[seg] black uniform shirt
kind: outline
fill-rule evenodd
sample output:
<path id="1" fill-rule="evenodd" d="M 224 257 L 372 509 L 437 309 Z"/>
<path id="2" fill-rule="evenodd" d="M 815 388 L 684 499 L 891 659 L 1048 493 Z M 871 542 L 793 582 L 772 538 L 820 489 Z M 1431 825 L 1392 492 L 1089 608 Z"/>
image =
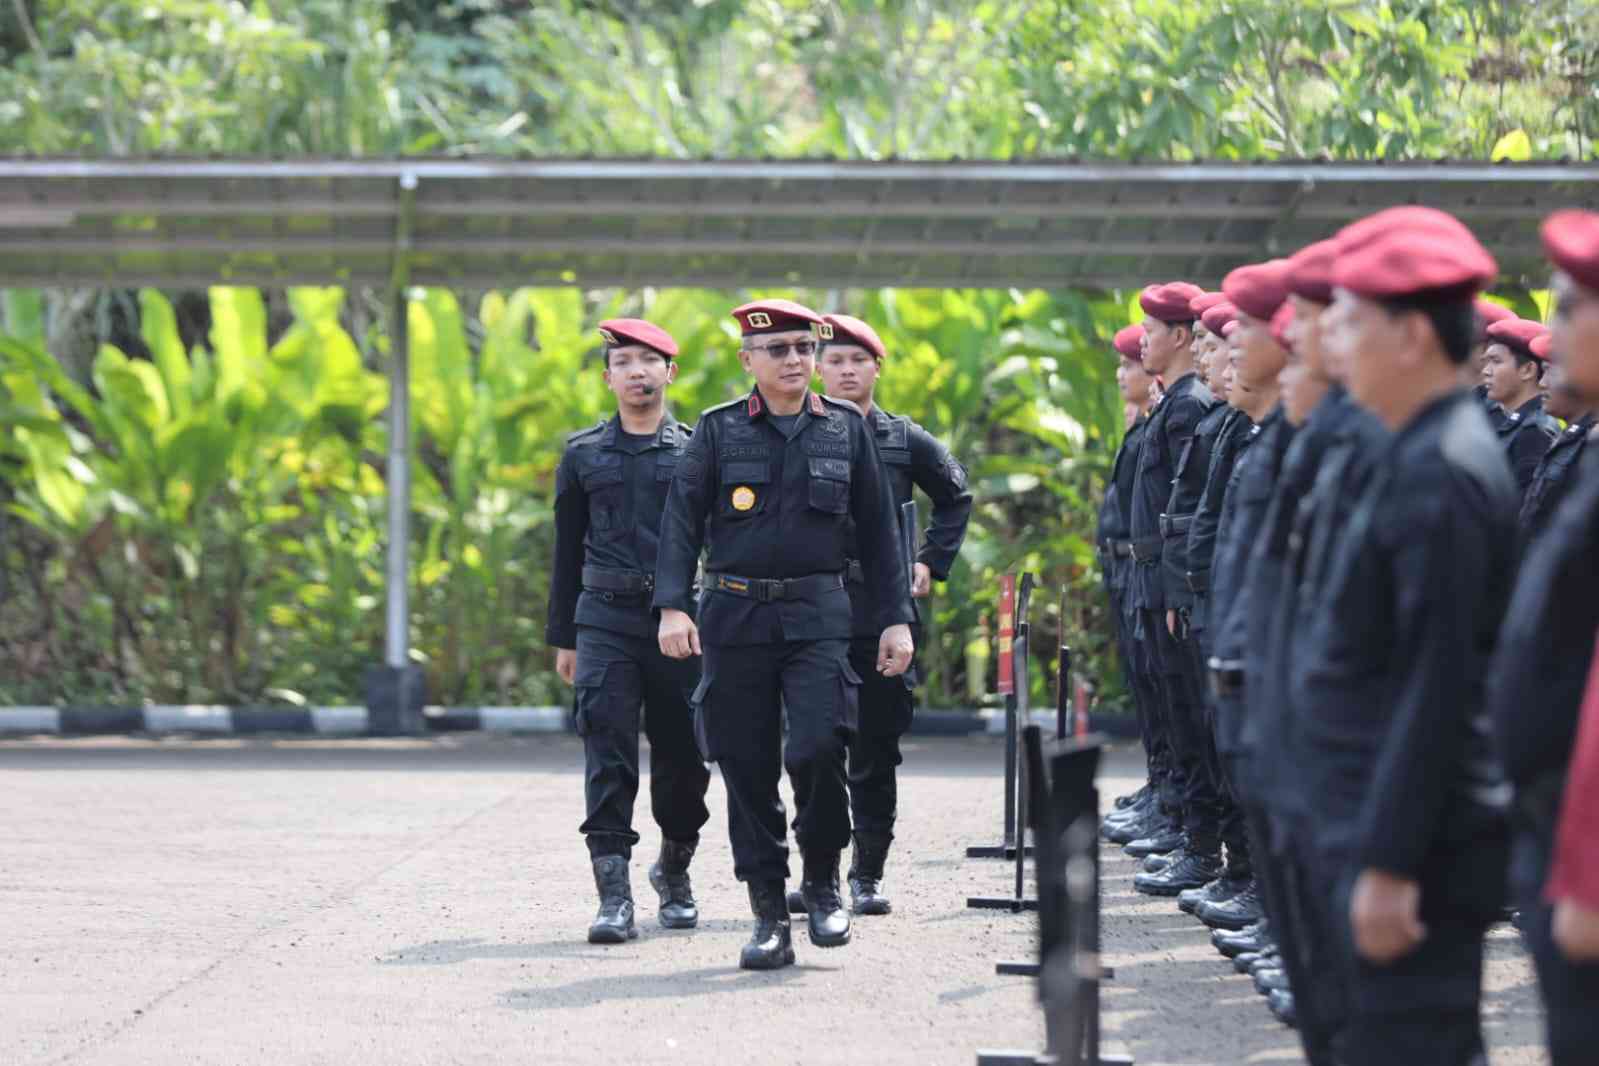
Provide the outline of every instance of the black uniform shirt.
<path id="1" fill-rule="evenodd" d="M 866 418 L 876 440 L 893 497 L 896 516 L 900 505 L 911 500 L 914 487 L 920 487 L 932 502 L 932 512 L 916 561 L 926 565 L 936 580 L 947 580 L 965 535 L 974 499 L 968 489 L 966 471 L 938 439 L 906 416 L 892 415 L 874 405 Z M 850 584 L 854 636 L 876 636 L 880 634 L 864 584 Z M 852 523 L 848 549 L 851 560 L 860 558 Z"/>
<path id="2" fill-rule="evenodd" d="M 1164 528 L 1161 567 L 1165 607 L 1177 609 L 1192 607 L 1195 594 L 1188 579 L 1188 573 L 1206 568 L 1189 559 L 1190 534 L 1195 517 L 1202 505 L 1215 449 L 1235 410 L 1225 403 L 1215 402 L 1198 422 L 1191 444 L 1184 450 L 1174 471 L 1172 490 L 1167 506 L 1168 521 Z"/>
<path id="3" fill-rule="evenodd" d="M 1219 405 L 1205 417 L 1207 421 L 1222 414 L 1220 429 L 1210 450 L 1210 457 L 1203 492 L 1199 500 L 1187 535 L 1185 584 L 1192 596 L 1191 627 L 1201 632 L 1208 628 L 1210 608 L 1209 581 L 1226 490 L 1238 455 L 1253 437 L 1254 424 L 1241 410 Z"/>
<path id="4" fill-rule="evenodd" d="M 1319 507 L 1340 508 L 1346 516 L 1358 498 L 1370 457 L 1378 451 L 1387 434 L 1379 422 L 1335 386 L 1322 398 L 1288 448 L 1246 576 L 1254 609 L 1249 613 L 1245 665 L 1246 715 L 1238 733 L 1239 745 L 1250 754 L 1256 781 L 1274 815 L 1303 811 L 1307 797 L 1297 786 L 1293 769 L 1292 688 L 1287 679 L 1293 636 L 1313 624 L 1313 616 L 1300 620 L 1296 613 L 1302 604 L 1314 615 L 1315 603 L 1300 600 L 1299 574 Z"/>
<path id="5" fill-rule="evenodd" d="M 1568 492 L 1523 560 L 1490 675 L 1490 701 L 1498 743 L 1509 778 L 1523 790 L 1552 775 L 1563 775 L 1574 744 L 1579 711 L 1594 650 L 1594 636 L 1599 627 L 1599 449 L 1589 448 L 1583 457 Z"/>
<path id="6" fill-rule="evenodd" d="M 1391 438 L 1332 558 L 1304 660 L 1293 664 L 1302 759 L 1296 770 L 1305 793 L 1315 796 L 1317 844 L 1349 855 L 1358 868 L 1375 868 L 1419 880 L 1436 848 L 1453 841 L 1468 850 L 1475 827 L 1500 823 L 1507 798 L 1486 726 L 1484 680 L 1509 592 L 1517 495 L 1503 452 L 1478 404 L 1463 390 L 1431 402 Z"/>
<path id="7" fill-rule="evenodd" d="M 1566 428 L 1555 440 L 1536 467 L 1523 499 L 1518 521 L 1518 534 L 1524 550 L 1542 531 L 1571 486 L 1577 465 L 1595 431 L 1599 416 L 1591 412 Z"/>
<path id="8" fill-rule="evenodd" d="M 570 436 L 557 470 L 554 512 L 556 539 L 545 639 L 552 648 L 575 648 L 577 624 L 638 636 L 652 636 L 656 630 L 646 589 L 633 593 L 583 591 L 582 572 L 585 565 L 652 577 L 655 569 L 661 517 L 672 475 L 690 435 L 689 429 L 667 413 L 654 436 L 643 438 L 621 432 L 619 416 Z"/>
<path id="9" fill-rule="evenodd" d="M 1488 392 L 1486 384 L 1479 384 L 1473 388 L 1472 394 L 1483 407 L 1488 416 L 1489 422 L 1496 433 L 1502 433 L 1510 424 L 1507 413 L 1501 405 L 1488 397 Z"/>
<path id="10" fill-rule="evenodd" d="M 1538 396 L 1507 415 L 1498 432 L 1507 450 L 1519 493 L 1524 494 L 1531 483 L 1538 464 L 1560 433 L 1556 421 L 1544 411 L 1544 400 Z"/>
<path id="11" fill-rule="evenodd" d="M 1242 660 L 1248 644 L 1250 611 L 1254 608 L 1255 587 L 1250 564 L 1287 448 L 1297 432 L 1278 405 L 1251 432 L 1251 441 L 1236 459 L 1225 495 L 1212 572 L 1210 615 L 1210 648 L 1214 657 L 1231 664 Z M 1218 751 L 1229 754 L 1238 752 L 1242 705 L 1237 701 L 1218 703 L 1215 729 Z"/>
<path id="12" fill-rule="evenodd" d="M 873 434 L 856 406 L 808 392 L 790 437 L 774 427 L 758 390 L 741 399 L 705 411 L 674 477 L 662 520 L 654 606 L 694 613 L 694 570 L 704 547 L 707 573 L 761 580 L 844 574 L 853 536 L 877 630 L 914 620 L 891 488 Z M 704 641 L 733 645 L 852 636 L 850 597 L 844 586 L 815 596 L 765 601 L 714 589 L 709 582 L 700 604 L 699 623 Z"/>
<path id="13" fill-rule="evenodd" d="M 1133 568 L 1130 589 L 1133 608 L 1161 612 L 1167 607 L 1160 557 L 1164 550 L 1160 516 L 1167 513 L 1173 494 L 1173 484 L 1181 470 L 1185 477 L 1200 478 L 1205 470 L 1202 462 L 1190 473 L 1184 461 L 1189 458 L 1200 421 L 1214 404 L 1214 398 L 1192 371 L 1174 382 L 1152 412 L 1142 440 L 1129 518 L 1131 539 L 1139 548 L 1141 561 Z"/>
<path id="14" fill-rule="evenodd" d="M 1147 424 L 1147 416 L 1141 414 L 1127 430 L 1114 459 L 1099 515 L 1097 537 L 1106 588 L 1111 595 L 1121 597 L 1126 591 L 1132 564 L 1130 559 L 1116 554 L 1111 545 L 1130 540 L 1130 517 L 1133 485 L 1139 459 L 1140 444 Z"/>

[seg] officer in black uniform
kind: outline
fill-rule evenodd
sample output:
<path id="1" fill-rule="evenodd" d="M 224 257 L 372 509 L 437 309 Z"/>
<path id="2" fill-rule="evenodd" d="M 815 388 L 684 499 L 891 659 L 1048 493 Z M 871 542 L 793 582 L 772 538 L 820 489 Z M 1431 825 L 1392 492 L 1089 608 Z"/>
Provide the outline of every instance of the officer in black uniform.
<path id="1" fill-rule="evenodd" d="M 1314 798 L 1309 825 L 1316 880 L 1329 901 L 1321 937 L 1336 946 L 1349 1017 L 1332 1039 L 1336 1061 L 1377 1065 L 1425 1062 L 1464 1066 L 1484 1060 L 1479 1011 L 1485 930 L 1500 914 L 1507 845 L 1505 810 L 1508 795 L 1487 735 L 1483 697 L 1486 668 L 1508 597 L 1517 495 L 1502 449 L 1459 375 L 1471 352 L 1472 297 L 1496 275 L 1497 265 L 1465 227 L 1438 211 L 1411 207 L 1384 211 L 1341 232 L 1333 302 L 1323 328 L 1347 358 L 1349 393 L 1394 433 L 1330 558 L 1305 657 L 1293 664 L 1299 787 Z"/>
<path id="2" fill-rule="evenodd" d="M 1160 694 L 1142 644 L 1132 639 L 1133 623 L 1128 607 L 1128 586 L 1133 565 L 1128 518 L 1141 443 L 1153 403 L 1150 387 L 1153 379 L 1142 366 L 1143 325 L 1134 323 L 1118 331 L 1112 342 L 1118 354 L 1117 385 L 1125 409 L 1134 413 L 1114 458 L 1098 518 L 1097 545 L 1100 564 L 1126 688 L 1132 697 L 1146 759 L 1146 784 L 1132 795 L 1118 799 L 1118 808 L 1107 816 L 1101 832 L 1108 841 L 1125 844 L 1144 835 L 1151 818 L 1157 816 L 1169 755 L 1162 733 L 1155 729 L 1156 712 L 1153 705 Z"/>
<path id="3" fill-rule="evenodd" d="M 1483 380 L 1488 396 L 1506 412 L 1498 432 L 1506 447 L 1519 490 L 1524 493 L 1530 484 L 1538 464 L 1558 435 L 1558 426 L 1545 411 L 1541 382 L 1544 361 L 1530 348 L 1533 341 L 1548 332 L 1541 324 L 1517 318 L 1509 318 L 1490 324 L 1487 328 L 1490 342 L 1485 354 Z"/>
<path id="4" fill-rule="evenodd" d="M 590 943 L 619 943 L 637 935 L 627 863 L 640 838 L 631 825 L 639 781 L 640 711 L 651 746 L 651 798 L 653 815 L 662 832 L 660 855 L 649 876 L 660 898 L 659 921 L 666 928 L 693 928 L 699 919 L 688 872 L 708 812 L 704 800 L 710 777 L 695 745 L 688 699 L 699 679 L 698 659 L 669 659 L 659 652 L 651 606 L 661 515 L 672 476 L 691 433 L 665 409 L 665 390 L 676 376 L 678 345 L 666 331 L 641 319 L 616 319 L 601 323 L 606 383 L 618 400 L 618 414 L 570 437 L 557 471 L 555 508 L 556 544 L 545 640 L 557 650 L 557 670 L 565 681 L 576 686 L 576 727 L 585 744 L 587 816 L 581 827 L 590 852 L 600 899 L 599 912 L 589 931 Z"/>
<path id="5" fill-rule="evenodd" d="M 1565 367 L 1550 362 L 1551 336 L 1546 334 L 1532 340 L 1531 348 L 1549 365 L 1544 375 L 1547 389 L 1546 412 L 1568 424 L 1540 461 L 1524 496 L 1518 522 L 1518 533 L 1523 555 L 1526 548 L 1544 529 L 1576 479 L 1575 473 L 1599 422 L 1599 414 L 1593 405 L 1568 385 Z"/>
<path id="6" fill-rule="evenodd" d="M 1271 326 L 1272 316 L 1286 299 L 1286 261 L 1274 260 L 1235 269 L 1224 278 L 1223 291 L 1235 309 L 1230 348 L 1232 382 L 1229 397 L 1247 419 L 1226 472 L 1216 471 L 1216 483 L 1207 487 L 1207 494 L 1218 499 L 1221 509 L 1227 506 L 1226 489 L 1241 450 L 1253 446 L 1255 428 L 1265 426 L 1278 408 L 1278 378 L 1286 355 Z M 1211 712 L 1206 733 L 1207 759 L 1227 799 L 1221 830 L 1228 847 L 1228 867 L 1223 877 L 1190 896 L 1195 914 L 1208 924 L 1236 929 L 1252 923 L 1260 917 L 1251 858 L 1254 851 L 1238 801 L 1242 795 L 1225 760 L 1233 754 L 1220 740 L 1218 709 L 1206 698 Z M 1250 567 L 1237 569 L 1240 559 L 1235 554 L 1226 580 L 1232 585 L 1221 599 L 1223 608 L 1229 613 L 1246 583 Z M 1220 641 L 1207 638 L 1203 648 L 1192 649 L 1197 666 L 1219 653 Z M 1211 610 L 1208 621 L 1227 623 L 1227 616 Z M 1221 518 L 1218 510 L 1217 533 L 1219 540 Z"/>
<path id="7" fill-rule="evenodd" d="M 1203 770 L 1203 712 L 1178 635 L 1175 614 L 1168 618 L 1167 583 L 1162 561 L 1168 538 L 1178 536 L 1168 521 L 1164 530 L 1161 516 L 1169 515 L 1175 480 L 1191 483 L 1203 476 L 1203 460 L 1189 471 L 1198 424 L 1216 401 L 1195 375 L 1192 300 L 1204 291 L 1184 281 L 1150 286 L 1139 295 L 1145 315 L 1144 368 L 1167 383 L 1164 395 L 1150 417 L 1141 446 L 1129 519 L 1134 566 L 1128 593 L 1135 616 L 1134 641 L 1145 642 L 1158 669 L 1161 696 L 1157 704 L 1172 753 L 1170 795 L 1162 797 L 1162 807 L 1170 821 L 1151 825 L 1151 836 L 1130 842 L 1125 849 L 1133 857 L 1172 851 L 1185 842 L 1198 853 L 1197 864 L 1184 864 L 1182 874 L 1161 883 L 1160 890 L 1169 895 L 1210 881 L 1219 862 L 1218 809 Z"/>
<path id="8" fill-rule="evenodd" d="M 1558 818 L 1599 618 L 1599 461 L 1590 447 L 1563 500 L 1524 557 L 1491 669 L 1489 702 L 1498 749 L 1516 793 L 1513 877 L 1544 1000 L 1549 1048 L 1554 1066 L 1591 1062 L 1599 1039 L 1599 963 L 1574 963 L 1553 943 L 1552 909 L 1544 897 Z M 1599 214 L 1563 210 L 1544 222 L 1543 245 L 1557 268 L 1553 347 L 1568 375 L 1568 384 L 1589 406 L 1599 404 Z"/>
<path id="9" fill-rule="evenodd" d="M 914 565 L 912 596 L 925 598 L 933 580 L 946 581 L 965 535 L 973 503 L 965 470 L 940 441 L 907 417 L 891 414 L 874 403 L 874 387 L 887 354 L 882 340 L 869 324 L 849 315 L 829 314 L 820 327 L 822 345 L 818 368 L 827 396 L 850 401 L 863 411 L 881 455 L 898 512 L 912 497 L 913 488 L 921 488 L 932 502 L 931 518 Z M 850 538 L 848 584 L 852 608 L 851 664 L 860 678 L 860 725 L 848 748 L 848 768 L 854 847 L 847 878 L 855 915 L 889 914 L 892 902 L 879 889 L 893 836 L 897 807 L 896 767 L 903 761 L 899 742 L 910 726 L 914 711 L 914 669 L 894 678 L 876 671 L 880 632 L 866 588 L 852 529 Z M 799 893 L 790 893 L 790 912 L 805 913 Z M 920 625 L 912 627 L 913 642 L 921 645 Z"/>
<path id="10" fill-rule="evenodd" d="M 1247 588 L 1252 604 L 1244 665 L 1244 704 L 1238 764 L 1249 778 L 1239 783 L 1256 853 L 1256 881 L 1269 922 L 1250 939 L 1216 938 L 1220 949 L 1256 952 L 1263 957 L 1250 968 L 1276 1016 L 1298 1025 L 1312 1064 L 1328 1063 L 1342 989 L 1330 976 L 1325 946 L 1318 944 L 1306 917 L 1319 889 L 1295 857 L 1294 847 L 1306 834 L 1308 797 L 1299 790 L 1293 750 L 1293 694 L 1286 677 L 1289 645 L 1296 630 L 1309 627 L 1318 601 L 1302 582 L 1302 560 L 1318 516 L 1329 519 L 1328 535 L 1343 527 L 1330 514 L 1340 508 L 1345 515 L 1363 483 L 1364 457 L 1374 452 L 1381 425 L 1350 401 L 1321 342 L 1320 319 L 1332 295 L 1331 276 L 1337 253 L 1336 242 L 1324 240 L 1290 256 L 1287 281 L 1293 313 L 1284 330 L 1290 357 L 1281 377 L 1285 418 L 1298 429 L 1287 450 L 1248 565 Z"/>
<path id="11" fill-rule="evenodd" d="M 845 583 L 852 531 L 873 623 L 881 631 L 875 671 L 894 679 L 906 673 L 913 657 L 908 560 L 903 559 L 891 489 L 872 430 L 856 406 L 810 392 L 821 316 L 790 300 L 765 300 L 734 309 L 744 335 L 740 359 L 757 384 L 745 398 L 704 412 L 677 470 L 663 518 L 654 604 L 661 612 L 659 644 L 674 659 L 705 653 L 703 676 L 694 696 L 696 732 L 706 759 L 719 763 L 727 793 L 735 876 L 747 884 L 756 924 L 739 962 L 746 969 L 774 969 L 794 962 L 784 884 L 789 872 L 784 808 L 778 778 L 786 765 L 796 800 L 795 834 L 803 856 L 802 888 L 812 943 L 825 948 L 848 943 L 851 922 L 838 894 L 839 857 L 850 836 L 845 760 L 846 740 L 856 730 L 860 676 L 850 663 L 851 599 Z M 702 548 L 706 551 L 705 586 L 694 621 L 694 573 Z M 788 729 L 786 748 L 781 734 L 785 706 Z"/>

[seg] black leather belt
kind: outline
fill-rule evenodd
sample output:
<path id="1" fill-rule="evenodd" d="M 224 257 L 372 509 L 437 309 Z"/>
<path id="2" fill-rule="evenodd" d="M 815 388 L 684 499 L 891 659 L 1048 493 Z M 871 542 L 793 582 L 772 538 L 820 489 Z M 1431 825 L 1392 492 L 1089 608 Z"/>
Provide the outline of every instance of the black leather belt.
<path id="1" fill-rule="evenodd" d="M 1124 540 L 1112 540 L 1108 542 L 1110 554 L 1116 558 L 1132 558 L 1134 555 L 1132 542 Z"/>
<path id="2" fill-rule="evenodd" d="M 607 593 L 639 594 L 652 593 L 655 587 L 655 578 L 653 574 L 637 571 L 584 566 L 581 577 L 583 588 L 587 591 Z"/>
<path id="3" fill-rule="evenodd" d="M 1207 593 L 1209 586 L 1209 569 L 1198 571 L 1189 571 L 1185 573 L 1185 582 L 1189 591 L 1195 594 Z"/>
<path id="4" fill-rule="evenodd" d="M 1130 556 L 1137 562 L 1141 563 L 1149 561 L 1157 560 L 1161 557 L 1163 549 L 1163 538 L 1155 537 L 1127 542 Z"/>
<path id="5" fill-rule="evenodd" d="M 1186 533 L 1190 527 L 1194 516 L 1193 514 L 1181 515 L 1171 515 L 1161 514 L 1159 518 L 1159 527 L 1163 537 L 1170 537 Z"/>
<path id="6" fill-rule="evenodd" d="M 1245 674 L 1244 665 L 1241 660 L 1221 660 L 1213 656 L 1209 661 L 1209 679 L 1212 693 L 1219 698 L 1239 697 L 1243 694 L 1245 686 Z"/>
<path id="7" fill-rule="evenodd" d="M 864 584 L 864 574 L 862 564 L 857 560 L 848 560 L 846 563 L 846 568 L 844 572 L 844 579 L 851 584 Z"/>
<path id="8" fill-rule="evenodd" d="M 803 577 L 786 579 L 757 579 L 717 573 L 707 573 L 706 578 L 710 589 L 765 602 L 788 599 L 804 599 L 844 587 L 844 577 L 842 573 L 808 575 Z"/>

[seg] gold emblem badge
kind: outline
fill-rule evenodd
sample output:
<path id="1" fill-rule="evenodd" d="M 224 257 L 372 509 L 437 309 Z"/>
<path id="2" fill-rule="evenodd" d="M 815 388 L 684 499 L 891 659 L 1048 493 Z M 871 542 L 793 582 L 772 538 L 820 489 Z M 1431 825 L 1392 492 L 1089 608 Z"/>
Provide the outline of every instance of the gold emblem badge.
<path id="1" fill-rule="evenodd" d="M 617 345 L 618 341 L 615 335 L 609 330 L 601 327 L 598 331 L 605 342 L 610 345 Z"/>
<path id="2" fill-rule="evenodd" d="M 752 328 L 763 329 L 772 327 L 772 319 L 768 313 L 760 311 L 752 311 L 747 314 L 748 325 Z"/>
<path id="3" fill-rule="evenodd" d="M 735 510 L 742 512 L 749 511 L 756 505 L 756 492 L 747 486 L 740 486 L 734 489 L 731 498 L 732 505 Z"/>
<path id="4" fill-rule="evenodd" d="M 834 327 L 829 323 L 824 322 L 816 326 L 816 331 L 820 339 L 825 341 L 834 339 Z"/>

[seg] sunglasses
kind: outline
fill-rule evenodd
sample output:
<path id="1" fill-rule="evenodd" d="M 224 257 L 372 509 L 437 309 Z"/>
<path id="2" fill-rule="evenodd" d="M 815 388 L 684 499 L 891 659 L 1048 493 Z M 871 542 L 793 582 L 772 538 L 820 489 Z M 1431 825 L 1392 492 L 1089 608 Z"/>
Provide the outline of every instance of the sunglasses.
<path id="1" fill-rule="evenodd" d="M 810 339 L 801 339 L 791 342 L 775 342 L 767 344 L 753 344 L 747 345 L 747 350 L 761 352 L 772 359 L 781 359 L 786 357 L 790 351 L 799 356 L 806 357 L 814 355 L 818 349 L 817 341 Z"/>

